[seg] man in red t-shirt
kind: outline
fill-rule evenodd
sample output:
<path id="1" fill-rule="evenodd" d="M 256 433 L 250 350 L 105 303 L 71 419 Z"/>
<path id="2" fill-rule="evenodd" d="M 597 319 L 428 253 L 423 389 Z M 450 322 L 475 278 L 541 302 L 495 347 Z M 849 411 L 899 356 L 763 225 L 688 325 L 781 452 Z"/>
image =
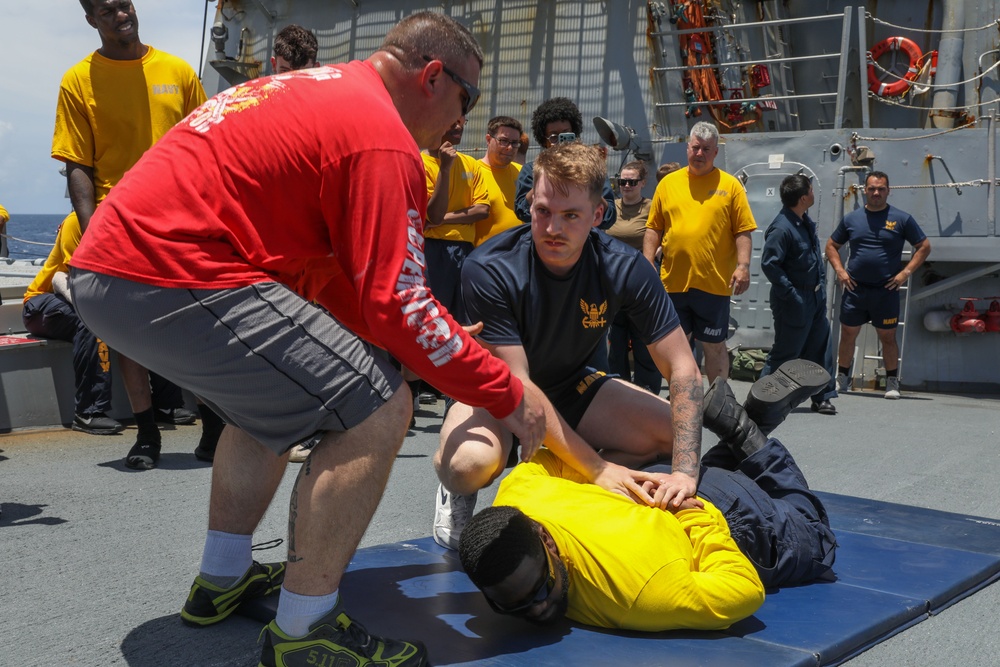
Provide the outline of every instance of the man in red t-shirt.
<path id="1" fill-rule="evenodd" d="M 489 411 L 521 439 L 525 459 L 537 452 L 548 424 L 558 424 L 551 406 L 536 387 L 512 376 L 507 366 L 476 344 L 437 302 L 426 286 L 422 230 L 426 212 L 426 184 L 419 148 L 435 146 L 446 129 L 475 105 L 483 53 L 467 29 L 442 14 L 420 12 L 400 21 L 369 60 L 287 73 L 246 82 L 215 96 L 166 135 L 125 177 L 97 211 L 72 262 L 72 286 L 81 318 L 108 344 L 193 391 L 219 411 L 228 423 L 215 457 L 207 536 L 201 569 L 181 614 L 186 623 L 203 626 L 224 620 L 243 600 L 281 588 L 277 616 L 266 629 L 261 665 L 286 665 L 286 653 L 308 651 L 320 665 L 377 654 L 401 667 L 426 664 L 423 645 L 370 636 L 344 613 L 338 590 L 341 577 L 374 512 L 410 420 L 411 398 L 396 371 L 371 348 L 377 344 L 449 395 Z M 324 434 L 300 473 L 291 495 L 287 565 L 252 563 L 251 536 L 283 476 L 289 447 L 315 433 Z M 619 488 L 642 492 L 631 475 L 619 472 Z"/>

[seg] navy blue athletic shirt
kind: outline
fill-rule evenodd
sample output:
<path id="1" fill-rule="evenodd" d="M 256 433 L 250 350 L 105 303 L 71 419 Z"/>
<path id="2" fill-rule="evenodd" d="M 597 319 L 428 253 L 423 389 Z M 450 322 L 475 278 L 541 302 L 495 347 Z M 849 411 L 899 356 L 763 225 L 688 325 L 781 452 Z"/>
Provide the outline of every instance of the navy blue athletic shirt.
<path id="1" fill-rule="evenodd" d="M 555 276 L 545 268 L 534 251 L 530 224 L 501 233 L 473 251 L 465 261 L 462 271 L 463 295 L 471 322 L 483 321 L 482 340 L 495 345 L 522 345 L 527 355 L 530 377 L 546 393 L 558 393 L 577 381 L 587 365 L 607 371 L 605 333 L 619 311 L 624 312 L 645 345 L 657 341 L 679 326 L 679 320 L 653 266 L 632 247 L 597 230 L 592 230 L 578 263 L 567 276 Z"/>
<path id="2" fill-rule="evenodd" d="M 881 211 L 872 212 L 862 207 L 846 214 L 831 236 L 832 240 L 839 245 L 850 242 L 850 255 L 846 270 L 853 280 L 863 285 L 882 287 L 899 272 L 904 241 L 914 245 L 924 240 L 926 236 L 911 215 L 890 205 Z"/>

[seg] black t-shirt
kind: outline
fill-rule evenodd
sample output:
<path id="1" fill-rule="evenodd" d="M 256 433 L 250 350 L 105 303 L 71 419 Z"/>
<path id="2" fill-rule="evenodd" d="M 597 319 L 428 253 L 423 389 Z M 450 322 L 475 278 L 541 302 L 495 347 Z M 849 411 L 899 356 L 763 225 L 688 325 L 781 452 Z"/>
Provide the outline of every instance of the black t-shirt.
<path id="1" fill-rule="evenodd" d="M 679 320 L 654 268 L 642 255 L 626 244 L 596 230 L 592 230 L 578 263 L 567 276 L 555 276 L 546 269 L 534 251 L 530 224 L 500 234 L 478 248 L 466 259 L 462 272 L 463 295 L 471 322 L 483 321 L 484 326 L 481 338 L 492 345 L 522 345 L 527 357 L 531 379 L 546 393 L 558 393 L 576 380 L 587 365 L 606 371 L 605 333 L 618 312 L 625 313 L 645 345 L 657 341 L 679 326 Z"/>

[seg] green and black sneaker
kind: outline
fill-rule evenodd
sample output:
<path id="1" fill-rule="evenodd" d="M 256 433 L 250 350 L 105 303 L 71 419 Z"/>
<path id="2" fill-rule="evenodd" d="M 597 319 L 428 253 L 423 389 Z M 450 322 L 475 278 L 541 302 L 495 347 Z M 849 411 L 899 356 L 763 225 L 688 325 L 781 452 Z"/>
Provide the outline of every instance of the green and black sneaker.
<path id="1" fill-rule="evenodd" d="M 370 635 L 361 624 L 350 619 L 339 604 L 329 614 L 312 625 L 308 634 L 300 638 L 291 638 L 284 634 L 273 620 L 264 629 L 261 635 L 264 641 L 259 667 L 314 667 L 318 665 L 332 665 L 356 667 L 375 665 L 382 667 L 424 667 L 428 666 L 426 649 L 421 642 L 405 642 Z"/>
<path id="2" fill-rule="evenodd" d="M 187 600 L 181 612 L 182 621 L 190 626 L 202 627 L 222 621 L 234 612 L 241 603 L 250 599 L 267 596 L 281 587 L 285 572 L 285 562 L 262 564 L 254 561 L 248 571 L 239 582 L 229 589 L 223 589 L 210 583 L 198 576 L 193 583 Z"/>

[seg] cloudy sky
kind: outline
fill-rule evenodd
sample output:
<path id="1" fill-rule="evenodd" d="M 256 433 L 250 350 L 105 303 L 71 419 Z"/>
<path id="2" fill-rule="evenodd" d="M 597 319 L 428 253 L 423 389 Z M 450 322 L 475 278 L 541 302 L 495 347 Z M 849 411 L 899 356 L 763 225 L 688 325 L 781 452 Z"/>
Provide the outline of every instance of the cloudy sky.
<path id="1" fill-rule="evenodd" d="M 3 3 L 2 33 L 7 62 L 0 77 L 0 203 L 13 214 L 67 213 L 70 205 L 65 196 L 65 179 L 59 173 L 60 163 L 50 157 L 57 94 L 63 72 L 101 45 L 97 33 L 86 21 L 78 0 L 30 0 Z M 204 0 L 135 0 L 141 41 L 186 60 L 197 71 L 201 52 L 202 24 L 206 3 L 210 10 L 209 23 L 214 17 L 215 3 Z"/>

